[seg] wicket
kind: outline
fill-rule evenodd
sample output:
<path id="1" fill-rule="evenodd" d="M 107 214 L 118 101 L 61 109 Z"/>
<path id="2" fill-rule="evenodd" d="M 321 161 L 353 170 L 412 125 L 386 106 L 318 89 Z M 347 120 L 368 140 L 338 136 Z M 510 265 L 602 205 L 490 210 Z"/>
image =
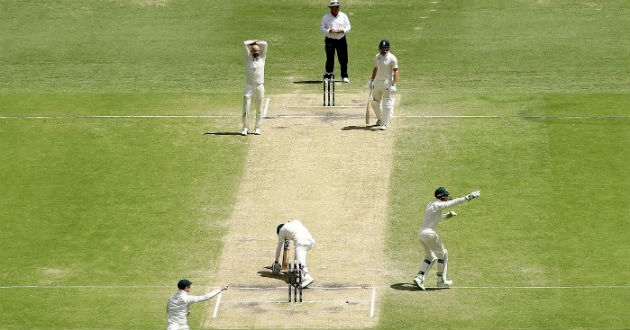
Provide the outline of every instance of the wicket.
<path id="1" fill-rule="evenodd" d="M 335 83 L 336 83 L 334 74 L 333 74 L 329 77 L 324 76 L 323 83 L 323 106 L 331 106 L 331 83 L 332 85 L 332 106 L 335 106 Z"/>
<path id="2" fill-rule="evenodd" d="M 290 265 L 287 273 L 288 281 L 288 303 L 292 302 L 292 292 L 293 294 L 293 302 L 302 302 L 302 266 L 294 263 L 292 268 Z M 299 301 L 298 298 L 298 291 L 299 293 Z"/>

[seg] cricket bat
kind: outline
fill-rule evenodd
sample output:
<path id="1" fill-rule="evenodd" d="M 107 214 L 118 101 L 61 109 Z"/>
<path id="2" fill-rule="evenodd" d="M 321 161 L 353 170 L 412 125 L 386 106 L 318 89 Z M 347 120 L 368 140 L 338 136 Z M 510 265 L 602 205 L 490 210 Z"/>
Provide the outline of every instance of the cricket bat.
<path id="1" fill-rule="evenodd" d="M 285 240 L 284 243 L 283 255 L 282 260 L 282 270 L 287 270 L 288 268 L 288 261 L 290 249 L 290 242 L 289 240 Z"/>
<path id="2" fill-rule="evenodd" d="M 365 124 L 368 125 L 369 125 L 370 119 L 371 103 L 371 99 L 372 91 L 370 88 L 370 92 L 367 103 L 365 115 Z"/>

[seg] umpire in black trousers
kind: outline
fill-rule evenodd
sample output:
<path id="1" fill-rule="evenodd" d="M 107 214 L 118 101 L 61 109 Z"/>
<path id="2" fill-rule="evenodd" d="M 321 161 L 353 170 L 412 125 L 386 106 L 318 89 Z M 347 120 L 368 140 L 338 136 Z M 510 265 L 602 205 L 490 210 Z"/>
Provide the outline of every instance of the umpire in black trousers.
<path id="1" fill-rule="evenodd" d="M 320 27 L 320 31 L 326 36 L 325 40 L 326 62 L 326 71 L 323 78 L 331 78 L 334 71 L 334 57 L 336 51 L 340 66 L 342 80 L 345 84 L 349 82 L 348 73 L 348 53 L 346 35 L 351 29 L 351 25 L 347 15 L 339 10 L 341 5 L 338 1 L 332 1 L 329 5 L 330 12 L 323 16 Z"/>

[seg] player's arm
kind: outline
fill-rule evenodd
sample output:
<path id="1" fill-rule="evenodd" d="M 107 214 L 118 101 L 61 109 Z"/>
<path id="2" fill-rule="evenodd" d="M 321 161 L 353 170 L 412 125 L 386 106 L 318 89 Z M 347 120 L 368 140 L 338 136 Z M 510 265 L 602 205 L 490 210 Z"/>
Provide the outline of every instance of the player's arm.
<path id="1" fill-rule="evenodd" d="M 342 31 L 342 32 L 347 34 L 348 33 L 351 31 L 351 24 L 349 19 L 346 14 L 344 24 Z"/>
<path id="2" fill-rule="evenodd" d="M 327 35 L 328 34 L 330 29 L 326 26 L 328 26 L 327 21 L 327 15 L 324 15 L 321 21 L 320 28 L 320 32 L 325 35 Z"/>
<path id="3" fill-rule="evenodd" d="M 394 68 L 393 71 L 393 83 L 391 84 L 395 85 L 397 83 L 399 75 L 398 68 Z"/>
<path id="4" fill-rule="evenodd" d="M 266 41 L 263 40 L 259 40 L 255 43 L 260 47 L 260 56 L 261 58 L 265 58 L 267 53 L 267 47 L 268 45 Z"/>
<path id="5" fill-rule="evenodd" d="M 250 47 L 254 44 L 256 44 L 256 40 L 247 40 L 243 42 L 245 55 L 247 58 L 250 54 Z"/>
<path id="6" fill-rule="evenodd" d="M 280 259 L 280 254 L 283 248 L 285 239 L 284 235 L 280 234 L 278 236 L 278 240 L 275 258 L 275 263 L 278 263 L 279 257 Z"/>

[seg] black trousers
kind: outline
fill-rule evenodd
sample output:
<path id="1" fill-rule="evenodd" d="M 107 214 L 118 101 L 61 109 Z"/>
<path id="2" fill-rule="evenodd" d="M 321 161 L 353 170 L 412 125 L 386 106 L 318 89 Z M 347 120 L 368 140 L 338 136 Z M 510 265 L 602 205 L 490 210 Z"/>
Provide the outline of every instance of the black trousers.
<path id="1" fill-rule="evenodd" d="M 341 78 L 348 78 L 348 54 L 346 36 L 339 40 L 330 38 L 325 38 L 326 65 L 326 73 L 334 73 L 334 60 L 335 52 L 337 52 L 337 56 L 340 64 Z"/>

